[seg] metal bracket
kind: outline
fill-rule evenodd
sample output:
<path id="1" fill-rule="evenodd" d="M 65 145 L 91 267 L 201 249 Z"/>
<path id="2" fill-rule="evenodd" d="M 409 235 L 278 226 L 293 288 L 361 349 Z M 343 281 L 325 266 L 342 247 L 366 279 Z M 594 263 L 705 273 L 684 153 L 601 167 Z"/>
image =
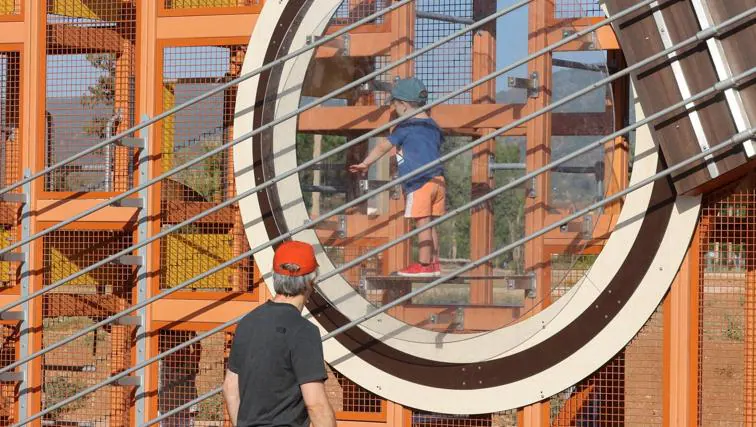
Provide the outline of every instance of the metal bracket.
<path id="1" fill-rule="evenodd" d="M 321 46 L 327 48 L 336 48 L 342 56 L 346 56 L 350 55 L 351 36 L 348 34 L 344 34 L 328 42 Z M 317 42 L 326 36 L 314 35 L 308 35 L 306 38 L 306 44 L 311 45 Z"/>
<path id="2" fill-rule="evenodd" d="M 536 298 L 537 284 L 537 278 L 535 273 L 530 273 L 531 283 L 530 289 L 526 289 L 526 297 L 532 299 Z"/>
<path id="3" fill-rule="evenodd" d="M 140 198 L 141 199 L 133 198 L 127 198 L 116 201 L 112 206 L 118 207 L 133 208 L 142 209 L 144 206 L 144 201 Z"/>
<path id="4" fill-rule="evenodd" d="M 27 195 L 23 193 L 6 193 L 1 196 L 0 195 L 0 200 L 7 202 L 18 203 L 27 203 Z"/>
<path id="5" fill-rule="evenodd" d="M 22 311 L 8 311 L 0 313 L 0 320 L 17 321 L 23 321 L 25 318 L 25 313 Z"/>
<path id="6" fill-rule="evenodd" d="M 142 256 L 136 255 L 124 255 L 119 257 L 113 261 L 115 264 L 133 266 L 139 266 L 143 265 L 144 261 Z"/>
<path id="7" fill-rule="evenodd" d="M 0 255 L 0 260 L 8 262 L 25 262 L 26 258 L 26 254 L 21 252 L 9 252 L 11 253 L 6 253 L 1 256 Z"/>
<path id="8" fill-rule="evenodd" d="M 126 376 L 119 379 L 115 382 L 116 385 L 121 386 L 127 386 L 136 387 L 141 386 L 142 382 L 142 377 L 140 376 Z"/>
<path id="9" fill-rule="evenodd" d="M 339 218 L 339 237 L 343 239 L 347 237 L 347 219 L 346 215 L 340 215 Z"/>
<path id="10" fill-rule="evenodd" d="M 116 320 L 114 323 L 118 325 L 129 326 L 137 326 L 141 325 L 142 320 L 141 316 L 125 316 Z"/>
<path id="11" fill-rule="evenodd" d="M 524 89 L 527 90 L 527 96 L 530 98 L 537 98 L 540 94 L 540 81 L 538 72 L 532 72 L 529 79 L 520 78 L 516 77 L 508 77 L 508 86 L 512 88 Z"/>
<path id="12" fill-rule="evenodd" d="M 145 146 L 145 140 L 142 138 L 129 137 L 125 137 L 120 139 L 117 143 L 120 146 L 132 148 L 143 149 Z"/>
<path id="13" fill-rule="evenodd" d="M 25 380 L 25 377 L 24 372 L 3 372 L 5 373 L 0 373 L 0 382 L 21 382 Z"/>

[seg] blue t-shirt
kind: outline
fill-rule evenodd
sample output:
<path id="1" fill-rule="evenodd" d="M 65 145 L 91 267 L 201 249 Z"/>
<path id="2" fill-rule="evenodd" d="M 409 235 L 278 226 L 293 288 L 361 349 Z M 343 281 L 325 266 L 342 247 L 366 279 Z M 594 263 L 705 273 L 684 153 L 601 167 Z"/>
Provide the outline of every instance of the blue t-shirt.
<path id="1" fill-rule="evenodd" d="M 441 157 L 441 145 L 444 137 L 441 130 L 432 118 L 425 119 L 410 119 L 398 125 L 389 137 L 389 141 L 398 149 L 397 158 L 399 176 L 403 176 Z M 443 175 L 443 165 L 439 164 L 411 178 L 403 183 L 403 188 L 407 194 L 417 190 L 434 177 Z"/>

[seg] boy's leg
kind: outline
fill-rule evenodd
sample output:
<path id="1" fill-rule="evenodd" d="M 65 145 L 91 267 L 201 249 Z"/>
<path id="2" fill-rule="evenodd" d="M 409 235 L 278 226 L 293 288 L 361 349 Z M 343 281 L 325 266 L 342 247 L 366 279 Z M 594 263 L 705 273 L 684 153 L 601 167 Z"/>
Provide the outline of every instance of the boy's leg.
<path id="1" fill-rule="evenodd" d="M 440 263 L 439 246 L 439 239 L 438 232 L 436 227 L 432 227 L 431 229 L 433 249 L 432 253 L 432 257 L 431 263 Z M 435 216 L 429 219 L 434 221 L 436 218 Z"/>
<path id="2" fill-rule="evenodd" d="M 428 265 L 435 261 L 435 251 L 437 236 L 435 233 L 435 229 L 427 229 L 418 233 L 418 245 L 419 251 L 418 262 L 424 265 Z M 416 229 L 426 225 L 431 221 L 431 217 L 425 217 L 415 219 Z"/>

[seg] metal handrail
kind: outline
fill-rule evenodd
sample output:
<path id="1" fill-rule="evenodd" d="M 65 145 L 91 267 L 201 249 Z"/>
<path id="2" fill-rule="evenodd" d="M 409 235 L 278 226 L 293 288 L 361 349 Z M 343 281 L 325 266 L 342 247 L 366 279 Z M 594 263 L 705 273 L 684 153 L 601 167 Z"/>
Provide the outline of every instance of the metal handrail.
<path id="1" fill-rule="evenodd" d="M 734 135 L 726 140 L 683 161 L 665 169 L 619 192 L 614 194 L 513 243 L 503 247 L 432 282 L 383 306 L 378 308 L 369 314 L 347 324 L 322 337 L 324 341 L 364 321 L 364 317 L 374 316 L 410 299 L 415 296 L 496 258 L 511 250 L 581 217 L 594 210 L 616 201 L 628 194 L 636 190 L 665 177 L 713 153 L 756 137 L 756 126 L 748 130 Z M 43 416 L 48 413 L 68 404 L 75 400 L 99 389 L 119 379 L 127 376 L 182 349 L 224 330 L 238 323 L 245 316 L 239 316 L 168 350 L 123 371 L 118 374 L 88 388 L 22 421 L 13 425 L 13 427 L 20 426 Z M 221 391 L 220 387 L 201 396 L 204 398 Z M 184 409 L 201 401 L 196 399 L 185 404 Z"/>
<path id="2" fill-rule="evenodd" d="M 644 181 L 596 203 L 592 206 L 556 222 L 535 233 L 490 254 L 462 268 L 417 290 L 423 292 L 484 263 L 516 247 L 542 235 L 551 230 L 582 216 L 595 209 L 611 202 L 643 185 Z M 23 422 L 28 422 L 38 418 L 102 387 L 141 369 L 183 348 L 201 340 L 237 323 L 242 318 L 240 316 L 175 347 L 88 388 L 32 416 Z M 669 174 L 691 162 L 735 143 L 744 141 L 751 138 L 756 131 L 756 127 L 748 132 L 739 133 L 726 141 L 666 170 L 647 179 L 653 181 Z M 409 294 L 388 304 L 365 316 L 359 318 L 323 337 L 327 339 L 370 318 L 387 309 L 406 300 Z M 734 85 L 745 76 L 751 76 L 756 70 L 752 69 L 748 72 L 712 86 L 708 91 L 723 90 L 729 85 Z M 678 49 L 696 40 L 696 35 L 690 39 L 679 43 Z M 620 72 L 611 77 L 615 79 L 625 75 Z M 652 56 L 643 61 L 651 62 L 657 59 Z M 555 104 L 541 110 L 548 110 L 553 109 Z M 486 135 L 490 138 L 499 131 Z M 219 270 L 226 267 L 218 266 L 214 268 Z M 192 280 L 201 280 L 201 275 Z M 620 134 L 628 132 L 623 128 Z M 730 26 L 727 21 L 722 26 Z M 212 269 L 204 274 L 211 274 Z M 578 92 L 575 96 L 583 96 Z M 639 66 L 640 62 L 632 67 Z"/>
<path id="3" fill-rule="evenodd" d="M 7 193 L 23 185 L 32 181 L 104 147 L 114 143 L 161 120 L 181 111 L 235 85 L 243 82 L 261 73 L 311 50 L 324 45 L 353 30 L 403 6 L 416 0 L 401 0 L 335 32 L 320 39 L 316 42 L 303 47 L 261 67 L 212 89 L 177 106 L 165 111 L 150 119 L 140 123 L 122 132 L 59 162 L 10 185 L 0 190 L 0 195 Z"/>
<path id="4" fill-rule="evenodd" d="M 0 369 L 0 373 L 5 372 L 66 344 L 100 327 L 182 289 L 219 271 L 271 245 L 318 223 L 340 211 L 348 208 L 372 197 L 382 190 L 378 188 L 343 206 L 325 214 L 312 222 L 299 227 L 265 244 L 258 246 L 195 277 L 86 328 L 23 359 L 17 361 Z M 755 68 L 739 75 L 723 81 L 706 90 L 656 113 L 641 121 L 611 134 L 568 155 L 489 193 L 478 200 L 485 201 L 538 175 L 580 155 L 614 138 L 687 105 L 715 93 L 737 85 L 739 80 L 748 78 L 755 73 Z M 431 227 L 444 221 L 454 215 L 474 207 L 476 203 L 471 202 L 456 209 L 448 216 L 443 216 L 430 223 L 369 252 L 345 265 L 318 278 L 317 283 L 329 278 L 374 255 Z M 657 59 L 655 55 L 667 55 L 665 50 L 594 84 L 564 99 L 521 119 L 527 121 L 560 106 L 627 74 Z M 447 160 L 499 134 L 520 125 L 516 122 L 468 144 L 469 148 L 463 147 L 444 156 L 440 160 Z M 390 183 L 383 187 L 388 188 L 394 185 Z M 689 43 L 694 37 L 680 44 Z M 723 26 L 729 25 L 726 21 Z M 73 280 L 70 276 L 67 280 Z"/>
<path id="5" fill-rule="evenodd" d="M 531 180 L 541 174 L 557 167 L 613 140 L 618 137 L 645 125 L 662 118 L 688 105 L 728 89 L 738 86 L 741 80 L 745 80 L 756 74 L 756 66 L 746 72 L 723 81 L 708 89 L 691 96 L 611 134 L 606 136 L 524 175 L 466 204 L 454 209 L 423 226 L 417 228 L 387 243 L 377 247 L 329 272 L 319 276 L 316 280 L 316 284 L 345 271 L 367 259 L 380 253 L 410 238 L 480 204 L 496 197 L 505 192 Z M 101 321 L 85 328 L 22 359 L 0 368 L 0 373 L 6 372 L 67 344 L 112 322 L 190 285 L 203 277 L 190 280 L 152 297 Z M 222 264 L 205 273 L 209 276 L 227 267 L 232 264 Z"/>
<path id="6" fill-rule="evenodd" d="M 212 156 L 216 155 L 237 144 L 263 132 L 327 101 L 380 75 L 471 31 L 487 24 L 515 10 L 525 6 L 534 0 L 522 0 L 516 4 L 498 11 L 478 21 L 474 24 L 460 30 L 406 56 L 380 69 L 370 73 L 312 102 L 268 123 L 257 128 L 241 137 L 213 149 L 148 181 L 73 216 L 26 238 L 11 244 L 0 249 L 0 256 L 75 222 L 101 209 L 109 206 L 157 183 L 197 164 Z"/>
<path id="7" fill-rule="evenodd" d="M 63 279 L 57 281 L 36 292 L 29 295 L 23 299 L 10 303 L 0 309 L 1 313 L 54 289 L 103 265 L 150 243 L 197 220 L 220 210 L 246 197 L 271 186 L 280 181 L 348 148 L 364 141 L 386 130 L 399 123 L 425 111 L 475 87 L 499 76 L 538 57 L 551 51 L 629 14 L 640 8 L 652 3 L 657 0 L 646 0 L 611 17 L 601 21 L 538 51 L 508 66 L 494 72 L 430 103 L 411 113 L 406 114 L 384 125 L 327 152 L 279 175 L 255 187 L 233 197 L 181 223 L 171 227 L 149 238 L 104 259 Z M 314 222 L 310 225 L 318 224 Z"/>

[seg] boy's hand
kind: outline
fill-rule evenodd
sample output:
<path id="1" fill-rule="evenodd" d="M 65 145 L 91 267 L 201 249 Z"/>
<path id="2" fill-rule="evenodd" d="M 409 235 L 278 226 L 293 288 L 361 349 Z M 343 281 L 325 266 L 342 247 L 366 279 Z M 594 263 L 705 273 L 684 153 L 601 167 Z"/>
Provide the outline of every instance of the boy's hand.
<path id="1" fill-rule="evenodd" d="M 350 165 L 348 170 L 352 173 L 359 174 L 363 175 L 367 173 L 369 166 L 363 162 L 362 163 Z"/>

